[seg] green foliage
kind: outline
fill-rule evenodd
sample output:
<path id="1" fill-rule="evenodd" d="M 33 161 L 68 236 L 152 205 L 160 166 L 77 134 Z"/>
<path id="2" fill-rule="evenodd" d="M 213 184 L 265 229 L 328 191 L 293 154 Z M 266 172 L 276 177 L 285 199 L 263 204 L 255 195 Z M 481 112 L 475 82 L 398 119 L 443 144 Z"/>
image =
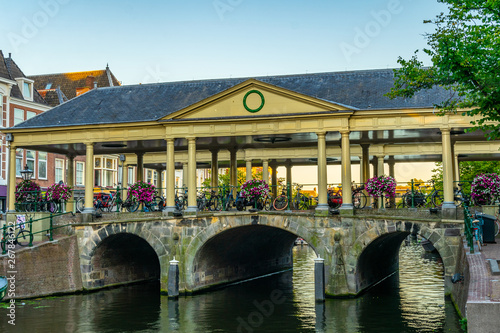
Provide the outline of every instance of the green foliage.
<path id="1" fill-rule="evenodd" d="M 219 173 L 218 178 L 218 186 L 220 187 L 224 186 L 228 187 L 230 183 L 230 176 L 229 169 L 226 169 L 226 173 L 223 174 Z M 246 173 L 244 168 L 238 168 L 237 171 L 237 186 L 239 187 L 245 182 L 246 178 Z M 205 188 L 210 188 L 211 186 L 211 178 L 207 177 L 201 185 Z"/>
<path id="2" fill-rule="evenodd" d="M 459 320 L 460 326 L 461 324 L 461 329 L 465 332 L 467 332 L 467 318 L 463 318 Z"/>
<path id="3" fill-rule="evenodd" d="M 408 98 L 413 97 L 418 91 L 431 89 L 437 86 L 443 87 L 450 92 L 448 98 L 437 106 L 441 110 L 441 114 L 448 112 L 455 112 L 459 109 L 466 110 L 462 115 L 475 116 L 480 116 L 480 120 L 470 122 L 474 126 L 472 130 L 481 129 L 487 132 L 488 139 L 500 138 L 499 124 L 492 124 L 491 121 L 500 121 L 500 78 L 498 74 L 500 69 L 500 0 L 437 0 L 448 5 L 449 13 L 442 13 L 433 20 L 423 22 L 434 24 L 435 32 L 425 35 L 429 47 L 422 51 L 432 59 L 432 66 L 426 67 L 418 58 L 418 49 L 410 60 L 399 58 L 398 62 L 403 68 L 395 70 L 395 85 L 387 95 L 391 98 L 401 97 Z"/>

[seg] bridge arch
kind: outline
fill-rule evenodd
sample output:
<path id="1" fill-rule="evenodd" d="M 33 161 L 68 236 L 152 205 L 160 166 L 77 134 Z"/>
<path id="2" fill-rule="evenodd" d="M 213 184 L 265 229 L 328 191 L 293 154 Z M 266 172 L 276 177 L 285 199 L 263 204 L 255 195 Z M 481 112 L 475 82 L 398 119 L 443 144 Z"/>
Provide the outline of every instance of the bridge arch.
<path id="1" fill-rule="evenodd" d="M 159 279 L 167 273 L 169 267 L 164 265 L 169 260 L 161 260 L 168 257 L 169 251 L 154 233 L 141 227 L 139 223 L 131 223 L 127 224 L 109 224 L 93 231 L 91 236 L 87 238 L 87 242 L 81 247 L 80 254 L 82 264 L 82 275 L 84 287 L 88 290 L 107 286 L 155 279 Z"/>
<path id="2" fill-rule="evenodd" d="M 349 280 L 354 281 L 356 285 L 351 287 L 358 293 L 387 277 L 398 269 L 399 261 L 399 253 L 400 247 L 405 238 L 410 235 L 418 235 L 431 241 L 431 242 L 443 260 L 445 275 L 450 276 L 453 274 L 456 262 L 454 256 L 448 256 L 454 251 L 444 239 L 445 230 L 436 229 L 432 230 L 426 226 L 422 227 L 419 223 L 408 222 L 400 223 L 393 226 L 384 225 L 386 228 L 376 225 L 371 228 L 364 231 L 356 240 L 353 245 L 354 251 L 348 252 L 354 257 L 347 261 L 356 262 L 355 270 L 351 270 L 355 276 Z"/>
<path id="3" fill-rule="evenodd" d="M 185 287 L 187 291 L 193 292 L 218 285 L 263 275 L 293 267 L 292 254 L 292 248 L 297 237 L 301 237 L 312 246 L 314 251 L 318 253 L 313 243 L 314 237 L 306 225 L 286 216 L 254 215 L 235 219 L 225 218 L 213 222 L 210 226 L 199 233 L 191 242 L 185 251 L 189 254 L 184 264 L 185 272 Z"/>

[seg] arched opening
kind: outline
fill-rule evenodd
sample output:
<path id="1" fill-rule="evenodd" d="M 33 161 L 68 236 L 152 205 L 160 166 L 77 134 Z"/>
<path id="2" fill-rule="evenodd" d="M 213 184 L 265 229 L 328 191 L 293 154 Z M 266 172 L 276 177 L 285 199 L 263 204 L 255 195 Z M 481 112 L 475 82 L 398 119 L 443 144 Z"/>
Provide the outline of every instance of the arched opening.
<path id="1" fill-rule="evenodd" d="M 358 293 L 379 282 L 393 273 L 398 270 L 399 258 L 399 252 L 402 242 L 411 233 L 407 232 L 393 232 L 381 236 L 372 241 L 363 251 L 359 257 L 357 265 L 357 285 Z"/>
<path id="2" fill-rule="evenodd" d="M 292 249 L 297 235 L 282 229 L 261 225 L 252 225 L 229 229 L 209 239 L 197 252 L 193 265 L 193 291 L 204 289 L 218 285 L 260 276 L 292 268 L 293 264 Z"/>
<path id="3" fill-rule="evenodd" d="M 160 264 L 157 254 L 147 241 L 136 235 L 125 233 L 112 235 L 103 240 L 95 249 L 92 258 L 92 271 L 90 275 L 92 287 L 102 287 L 112 285 L 159 279 L 160 275 Z"/>

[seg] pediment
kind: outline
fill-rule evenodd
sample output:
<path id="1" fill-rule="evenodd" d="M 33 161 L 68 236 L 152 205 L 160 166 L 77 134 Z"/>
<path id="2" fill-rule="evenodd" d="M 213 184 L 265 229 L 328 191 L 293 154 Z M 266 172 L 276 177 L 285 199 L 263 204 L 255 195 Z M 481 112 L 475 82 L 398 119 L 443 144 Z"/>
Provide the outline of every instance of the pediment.
<path id="1" fill-rule="evenodd" d="M 234 118 L 249 117 L 290 116 L 336 111 L 352 110 L 345 106 L 298 93 L 262 82 L 254 79 L 250 79 L 231 88 L 163 118 L 162 120 L 188 120 L 214 118 Z"/>

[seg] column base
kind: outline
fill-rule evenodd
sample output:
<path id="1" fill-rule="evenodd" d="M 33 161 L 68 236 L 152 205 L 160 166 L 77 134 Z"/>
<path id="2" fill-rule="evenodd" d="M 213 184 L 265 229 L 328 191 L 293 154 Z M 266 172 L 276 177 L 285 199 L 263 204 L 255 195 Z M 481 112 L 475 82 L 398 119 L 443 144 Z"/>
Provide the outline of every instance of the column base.
<path id="1" fill-rule="evenodd" d="M 457 217 L 457 208 L 454 202 L 443 202 L 441 209 L 442 213 L 442 218 L 445 219 L 456 219 Z"/>
<path id="2" fill-rule="evenodd" d="M 184 210 L 183 214 L 184 216 L 188 215 L 192 216 L 193 215 L 197 215 L 197 212 L 198 210 L 196 206 L 187 206 L 189 207 L 185 210 Z"/>
<path id="3" fill-rule="evenodd" d="M 318 206 L 316 207 L 314 215 L 317 216 L 328 216 L 329 214 L 329 208 L 328 204 L 318 204 Z"/>
<path id="4" fill-rule="evenodd" d="M 183 212 L 179 210 L 174 206 L 175 207 L 166 207 L 162 212 L 162 216 L 175 217 L 181 217 L 183 214 Z"/>
<path id="5" fill-rule="evenodd" d="M 354 215 L 354 206 L 351 204 L 342 204 L 339 210 L 340 215 Z"/>

